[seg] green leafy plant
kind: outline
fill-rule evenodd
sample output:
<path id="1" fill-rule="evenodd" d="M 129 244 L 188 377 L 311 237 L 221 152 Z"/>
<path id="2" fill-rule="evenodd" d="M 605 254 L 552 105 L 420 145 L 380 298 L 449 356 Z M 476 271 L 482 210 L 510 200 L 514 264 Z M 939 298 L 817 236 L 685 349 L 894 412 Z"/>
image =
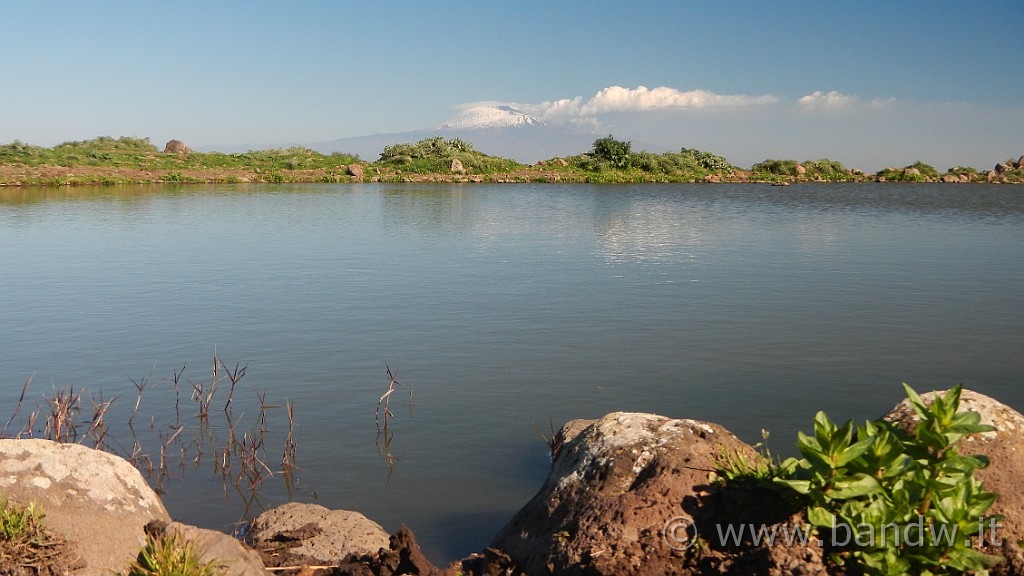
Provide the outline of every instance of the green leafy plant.
<path id="1" fill-rule="evenodd" d="M 7 541 L 14 541 L 26 538 L 34 539 L 41 528 L 41 522 L 45 515 L 33 502 L 26 507 L 17 506 L 5 501 L 0 501 L 0 539 Z"/>
<path id="2" fill-rule="evenodd" d="M 78 558 L 78 553 L 64 540 L 57 534 L 46 529 L 43 525 L 44 513 L 33 503 L 23 506 L 0 499 L 0 574 L 33 574 L 45 576 L 71 573 Z"/>
<path id="3" fill-rule="evenodd" d="M 774 481 L 796 492 L 805 503 L 808 521 L 821 532 L 831 533 L 832 557 L 837 564 L 851 563 L 866 574 L 949 574 L 973 571 L 982 574 L 1001 559 L 972 548 L 975 536 L 983 541 L 985 527 L 994 526 L 999 517 L 985 515 L 995 499 L 972 474 L 989 463 L 985 457 L 959 454 L 957 442 L 966 435 L 995 430 L 990 426 L 981 424 L 979 413 L 958 410 L 962 388 L 957 386 L 927 404 L 912 388 L 904 384 L 908 399 L 920 422 L 908 433 L 885 421 L 870 421 L 855 429 L 852 421 L 838 427 L 821 411 L 815 417 L 813 435 L 798 433 L 798 447 L 803 459 L 789 458 L 782 466 L 785 476 Z"/>
<path id="4" fill-rule="evenodd" d="M 166 534 L 155 537 L 147 534 L 147 542 L 136 560 L 130 568 L 129 576 L 217 576 L 224 574 L 222 570 L 212 562 L 202 563 L 199 554 L 191 543 L 181 542 L 175 534 Z"/>

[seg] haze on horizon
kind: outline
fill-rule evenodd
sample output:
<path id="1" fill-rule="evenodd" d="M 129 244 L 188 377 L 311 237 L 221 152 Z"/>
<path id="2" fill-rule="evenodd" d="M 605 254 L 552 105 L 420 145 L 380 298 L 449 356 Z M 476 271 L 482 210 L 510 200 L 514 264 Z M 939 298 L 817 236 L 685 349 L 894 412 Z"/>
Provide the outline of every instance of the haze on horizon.
<path id="1" fill-rule="evenodd" d="M 0 51 L 0 144 L 16 140 L 46 146 L 104 135 L 148 137 L 157 145 L 176 137 L 197 148 L 254 148 L 314 143 L 366 135 L 409 132 L 438 126 L 468 107 L 481 104 L 509 105 L 547 123 L 639 142 L 653 151 L 699 148 L 717 153 L 744 167 L 768 158 L 813 159 L 827 157 L 866 171 L 923 160 L 943 170 L 960 164 L 980 168 L 1024 153 L 1024 83 L 1020 82 L 1020 54 L 1024 53 L 1024 13 L 1014 1 L 863 3 L 845 5 L 761 2 L 628 4 L 608 2 L 427 3 L 241 2 L 150 4 L 58 0 L 40 3 L 10 3 L 5 6 L 5 50 Z"/>

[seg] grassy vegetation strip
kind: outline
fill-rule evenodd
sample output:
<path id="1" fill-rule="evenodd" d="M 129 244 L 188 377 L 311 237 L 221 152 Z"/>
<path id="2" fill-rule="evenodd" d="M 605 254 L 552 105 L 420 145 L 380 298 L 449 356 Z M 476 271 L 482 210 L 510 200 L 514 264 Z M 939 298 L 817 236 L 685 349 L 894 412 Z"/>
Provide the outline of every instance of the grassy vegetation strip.
<path id="1" fill-rule="evenodd" d="M 706 151 L 682 147 L 678 152 L 655 153 L 632 150 L 631 144 L 609 136 L 595 140 L 590 152 L 546 160 L 529 167 L 509 159 L 484 154 L 462 139 L 428 138 L 415 143 L 403 143 L 385 147 L 376 161 L 366 162 L 351 154 L 335 153 L 326 155 L 307 148 L 296 147 L 231 154 L 212 152 L 162 153 L 146 139 L 127 137 L 104 137 L 47 148 L 16 142 L 0 146 L 0 186 L 49 186 L 166 183 L 288 183 L 372 181 L 377 182 L 502 182 L 638 183 L 655 182 L 769 182 L 773 183 L 873 181 L 900 182 L 981 182 L 1024 183 L 1024 168 L 1019 160 L 1000 161 L 993 170 L 985 172 L 959 165 L 943 173 L 922 161 L 900 168 L 887 168 L 871 174 L 845 167 L 841 162 L 828 159 L 809 160 L 769 159 L 755 164 L 748 170 L 733 166 L 726 158 Z"/>

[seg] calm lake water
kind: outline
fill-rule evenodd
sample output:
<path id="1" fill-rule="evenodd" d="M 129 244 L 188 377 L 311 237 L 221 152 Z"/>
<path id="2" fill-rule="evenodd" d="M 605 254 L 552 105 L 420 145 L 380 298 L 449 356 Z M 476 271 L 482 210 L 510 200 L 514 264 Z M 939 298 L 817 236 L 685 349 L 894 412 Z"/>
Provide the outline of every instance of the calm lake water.
<path id="1" fill-rule="evenodd" d="M 351 185 L 147 187 L 0 191 L 0 404 L 12 414 L 26 379 L 33 381 L 8 436 L 57 389 L 84 390 L 81 419 L 91 418 L 91 405 L 117 397 L 107 416 L 113 450 L 129 455 L 134 435 L 124 426 L 145 383 L 133 428 L 143 450 L 158 461 L 159 446 L 179 425 L 186 427 L 169 446 L 165 501 L 173 517 L 226 531 L 245 514 L 246 487 L 223 479 L 215 464 L 230 427 L 258 436 L 259 393 L 272 405 L 294 402 L 298 473 L 292 486 L 279 474 L 265 478 L 250 512 L 292 499 L 363 512 L 392 531 L 405 522 L 438 564 L 479 549 L 539 488 L 549 468 L 547 448 L 535 429 L 616 411 L 642 411 L 718 422 L 753 443 L 768 429 L 772 451 L 792 455 L 796 430 L 807 429 L 819 408 L 838 420 L 874 418 L 902 398 L 902 381 L 923 390 L 963 384 L 1024 410 L 1024 186 L 839 184 L 829 185 L 396 185 Z M 235 392 L 230 426 L 223 411 L 229 385 L 222 379 L 204 428 L 187 381 L 209 384 L 214 349 L 228 367 L 248 367 Z M 263 460 L 278 472 L 288 422 L 284 407 L 268 408 Z M 388 383 L 386 365 L 404 386 L 391 396 L 390 443 L 378 437 L 374 410 Z M 172 376 L 184 366 L 177 414 Z"/>

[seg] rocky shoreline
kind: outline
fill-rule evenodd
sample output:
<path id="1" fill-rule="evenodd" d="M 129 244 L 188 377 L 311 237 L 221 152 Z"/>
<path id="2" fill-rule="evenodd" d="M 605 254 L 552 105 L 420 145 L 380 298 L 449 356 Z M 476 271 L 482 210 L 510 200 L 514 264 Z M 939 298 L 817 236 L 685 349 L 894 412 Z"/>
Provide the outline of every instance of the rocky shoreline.
<path id="1" fill-rule="evenodd" d="M 594 181 L 592 174 L 563 168 L 554 169 L 554 161 L 546 161 L 520 169 L 488 174 L 472 174 L 462 170 L 427 174 L 372 167 L 368 164 L 340 165 L 332 169 L 264 171 L 244 169 L 200 169 L 156 170 L 83 166 L 50 166 L 0 165 L 0 187 L 64 186 L 144 184 L 338 183 L 368 182 L 409 183 L 585 183 Z M 1024 161 L 1024 156 L 1020 161 L 998 164 L 988 173 L 924 175 L 915 168 L 888 169 L 881 174 L 868 174 L 851 170 L 845 180 L 828 180 L 804 173 L 775 176 L 768 179 L 748 170 L 736 170 L 721 174 L 708 174 L 702 179 L 689 179 L 689 183 L 760 183 L 778 185 L 835 182 L 913 182 L 961 184 L 981 183 L 994 184 L 1022 184 L 1024 180 L 1020 175 Z M 659 177 L 622 179 L 623 183 L 663 182 Z"/>
<path id="2" fill-rule="evenodd" d="M 793 165 L 793 174 L 778 174 L 768 177 L 763 173 L 740 169 L 706 174 L 702 178 L 666 179 L 664 175 L 624 173 L 616 175 L 596 174 L 572 168 L 564 159 L 557 158 L 514 169 L 491 173 L 471 173 L 456 158 L 445 172 L 420 173 L 364 162 L 337 165 L 331 168 L 263 170 L 258 168 L 235 169 L 215 168 L 162 170 L 99 166 L 65 166 L 10 164 L 0 164 L 0 187 L 19 188 L 33 186 L 55 187 L 89 185 L 150 184 L 212 184 L 279 183 L 342 183 L 365 182 L 408 183 L 581 183 L 594 182 L 633 183 L 681 182 L 698 183 L 760 183 L 778 185 L 833 182 L 894 182 L 1018 184 L 1024 183 L 1024 155 L 1019 159 L 997 164 L 989 172 L 924 173 L 916 167 L 888 168 L 875 174 L 869 174 L 856 170 L 847 170 L 840 179 L 828 179 L 807 170 L 800 164 Z"/>
<path id="3" fill-rule="evenodd" d="M 45 512 L 46 528 L 68 542 L 62 569 L 56 572 L 11 571 L 0 556 L 0 573 L 124 574 L 150 535 L 174 534 L 231 575 L 285 574 L 350 576 L 423 575 L 546 575 L 841 574 L 841 569 L 827 563 L 819 543 L 716 543 L 714 527 L 754 524 L 795 528 L 806 522 L 801 511 L 775 493 L 754 487 L 722 489 L 713 482 L 716 459 L 727 453 L 755 458 L 756 450 L 716 423 L 621 411 L 596 420 L 571 420 L 552 440 L 552 470 L 540 490 L 493 539 L 491 546 L 439 569 L 421 553 L 412 531 L 403 526 L 393 535 L 358 512 L 328 509 L 314 504 L 291 503 L 263 512 L 251 525 L 245 544 L 230 535 L 173 522 L 160 500 L 136 469 L 120 457 L 76 444 L 60 444 L 45 440 L 0 440 L 0 495 L 21 506 L 33 502 Z M 962 453 L 987 456 L 992 464 L 976 473 L 987 489 L 998 495 L 991 512 L 1002 515 L 998 541 L 986 542 L 986 552 L 1004 557 L 992 574 L 1024 574 L 1024 494 L 1018 483 L 1024 475 L 1024 415 L 982 394 L 964 390 L 960 409 L 976 412 L 996 431 L 974 434 L 961 440 Z M 884 416 L 898 428 L 912 426 L 916 416 L 906 399 Z"/>

